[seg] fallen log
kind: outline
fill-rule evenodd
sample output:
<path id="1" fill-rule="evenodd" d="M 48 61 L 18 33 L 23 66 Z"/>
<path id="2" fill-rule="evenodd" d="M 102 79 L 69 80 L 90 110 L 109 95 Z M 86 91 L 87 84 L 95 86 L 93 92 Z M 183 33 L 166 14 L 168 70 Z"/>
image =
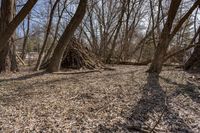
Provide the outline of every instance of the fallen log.
<path id="1" fill-rule="evenodd" d="M 127 62 L 125 61 L 117 63 L 120 65 L 132 65 L 145 66 L 149 64 L 150 62 L 151 64 L 151 60 L 146 60 L 148 61 L 140 62 Z"/>

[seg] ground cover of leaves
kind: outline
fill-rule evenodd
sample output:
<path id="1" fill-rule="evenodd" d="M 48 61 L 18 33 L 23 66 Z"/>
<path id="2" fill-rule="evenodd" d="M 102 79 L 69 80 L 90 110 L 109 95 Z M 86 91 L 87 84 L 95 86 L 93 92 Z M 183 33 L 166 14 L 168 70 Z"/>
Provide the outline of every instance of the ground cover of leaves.
<path id="1" fill-rule="evenodd" d="M 175 69 L 167 66 L 159 77 L 146 73 L 147 66 L 112 66 L 117 70 L 113 71 L 105 70 L 107 71 L 75 74 L 49 74 L 42 72 L 28 72 L 12 74 L 0 75 L 0 133 L 8 133 L 13 132 L 18 133 L 29 132 L 33 133 L 37 132 L 48 133 L 77 133 L 81 132 L 85 133 L 111 133 L 116 132 L 120 133 L 137 132 L 156 132 L 160 133 L 164 132 L 181 133 L 200 133 L 200 102 L 199 75 L 186 73 L 180 69 Z"/>

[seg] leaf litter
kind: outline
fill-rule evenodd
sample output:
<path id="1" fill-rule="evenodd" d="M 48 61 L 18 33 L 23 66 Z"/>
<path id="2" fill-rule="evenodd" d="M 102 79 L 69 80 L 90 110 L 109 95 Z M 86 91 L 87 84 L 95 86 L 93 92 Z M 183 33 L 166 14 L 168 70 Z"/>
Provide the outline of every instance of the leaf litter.
<path id="1" fill-rule="evenodd" d="M 98 132 L 109 133 L 116 132 L 120 133 L 137 132 L 165 132 L 196 133 L 200 132 L 200 81 L 197 74 L 186 73 L 180 69 L 176 69 L 171 67 L 165 67 L 160 76 L 146 74 L 147 66 L 125 66 L 115 65 L 115 71 L 104 71 L 100 72 L 96 71 L 90 73 L 62 74 L 49 74 L 42 72 L 25 72 L 13 74 L 5 74 L 0 76 L 0 132 L 4 133 L 11 132 L 42 132 L 46 133 L 83 132 L 100 133 Z"/>

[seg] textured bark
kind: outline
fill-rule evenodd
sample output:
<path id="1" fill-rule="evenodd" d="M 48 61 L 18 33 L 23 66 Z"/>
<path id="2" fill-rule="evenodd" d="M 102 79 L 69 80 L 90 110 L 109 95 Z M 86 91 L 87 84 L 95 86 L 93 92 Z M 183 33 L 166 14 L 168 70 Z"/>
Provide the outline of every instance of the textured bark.
<path id="1" fill-rule="evenodd" d="M 151 65 L 149 69 L 149 72 L 156 73 L 160 73 L 162 69 L 162 65 L 164 60 L 170 40 L 170 34 L 175 17 L 181 2 L 181 0 L 172 0 L 171 3 L 170 8 L 168 13 L 168 17 L 163 29 L 162 33 L 161 34 L 157 48 L 154 55 L 154 58 Z"/>
<path id="2" fill-rule="evenodd" d="M 84 17 L 84 16 L 86 12 L 87 4 L 87 0 L 80 0 L 80 2 L 76 12 L 72 19 L 66 28 L 63 34 L 60 39 L 59 38 L 58 44 L 54 51 L 53 55 L 47 69 L 48 72 L 56 72 L 60 70 L 60 66 L 62 61 L 63 55 L 69 43 L 72 36 Z"/>
<path id="3" fill-rule="evenodd" d="M 11 62 L 9 54 L 9 49 L 10 49 L 9 45 L 7 45 L 0 54 L 0 74 L 2 72 L 6 72 L 10 71 L 11 67 Z"/>
<path id="4" fill-rule="evenodd" d="M 0 52 L 2 52 L 6 46 L 8 41 L 15 31 L 18 26 L 24 19 L 31 10 L 38 0 L 28 0 L 28 1 L 23 7 L 20 11 L 12 20 L 8 25 L 4 31 L 0 33 L 1 38 L 0 39 Z M 0 6 L 5 7 L 3 4 L 4 1 L 10 2 L 14 2 L 14 0 L 2 0 L 2 5 Z M 5 18 L 3 16 L 2 16 L 2 18 Z M 3 20 L 5 19 L 3 19 L 1 19 Z"/>
<path id="5" fill-rule="evenodd" d="M 4 47 L 2 51 L 0 53 L 0 72 L 17 71 L 18 69 L 15 54 L 15 47 L 13 41 L 13 37 L 12 35 L 6 43 L 6 47 Z M 12 20 L 15 14 L 15 1 L 13 0 L 2 0 L 1 7 L 1 17 L 5 19 L 1 19 L 0 24 L 0 33 L 3 33 L 8 27 L 8 25 Z"/>
<path id="6" fill-rule="evenodd" d="M 161 72 L 163 64 L 165 60 L 165 58 L 170 41 L 172 40 L 175 35 L 179 30 L 182 26 L 183 24 L 189 17 L 192 13 L 198 6 L 200 4 L 200 0 L 197 0 L 188 11 L 180 20 L 171 33 L 172 27 L 172 25 L 179 7 L 182 0 L 172 0 L 171 3 L 170 8 L 168 13 L 168 17 L 163 29 L 162 33 L 161 34 L 157 48 L 153 58 L 152 63 L 148 71 L 148 72 L 155 73 L 159 74 Z"/>

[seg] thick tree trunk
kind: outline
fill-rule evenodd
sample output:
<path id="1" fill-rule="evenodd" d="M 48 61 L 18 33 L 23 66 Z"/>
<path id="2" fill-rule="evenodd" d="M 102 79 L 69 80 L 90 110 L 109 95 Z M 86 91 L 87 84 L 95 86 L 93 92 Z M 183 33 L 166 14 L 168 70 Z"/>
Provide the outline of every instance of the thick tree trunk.
<path id="1" fill-rule="evenodd" d="M 148 72 L 155 73 L 159 74 L 161 72 L 163 64 L 165 60 L 166 53 L 170 42 L 186 20 L 187 20 L 192 13 L 198 6 L 200 4 L 200 0 L 197 0 L 188 11 L 180 20 L 176 26 L 175 27 L 173 31 L 171 33 L 172 27 L 172 25 L 175 18 L 177 12 L 182 0 L 172 0 L 171 3 L 170 8 L 168 13 L 168 17 L 163 29 L 163 31 L 162 31 L 158 45 L 152 61 L 152 63 L 148 71 Z"/>
<path id="2" fill-rule="evenodd" d="M 9 54 L 10 47 L 8 44 L 0 54 L 0 72 L 7 72 L 11 70 L 11 62 Z"/>
<path id="3" fill-rule="evenodd" d="M 72 36 L 84 17 L 84 16 L 86 12 L 87 4 L 87 0 L 80 0 L 80 2 L 76 12 L 72 19 L 66 28 L 63 34 L 58 42 L 58 44 L 54 51 L 53 55 L 47 69 L 48 72 L 56 72 L 60 70 L 61 60 L 62 62 L 63 55 L 69 43 Z"/>
<path id="4" fill-rule="evenodd" d="M 28 1 L 20 11 L 12 20 L 13 21 L 9 21 L 11 22 L 6 24 L 8 24 L 6 28 L 3 32 L 0 33 L 1 38 L 0 39 L 0 52 L 2 52 L 6 46 L 8 41 L 15 31 L 18 26 L 24 19 L 31 10 L 38 0 L 28 0 Z M 14 2 L 14 0 L 2 0 L 2 4 L 1 7 L 4 8 L 6 7 L 2 5 L 5 3 L 3 2 Z M 1 14 L 8 13 L 11 11 L 7 10 L 6 12 L 6 10 Z M 3 18 L 6 18 L 4 17 L 3 16 L 2 14 L 2 17 Z M 10 6 L 9 4 L 8 6 Z M 1 19 L 3 20 L 5 19 Z"/>
<path id="5" fill-rule="evenodd" d="M 0 72 L 15 71 L 19 70 L 18 69 L 16 60 L 15 55 L 15 47 L 13 41 L 13 37 L 10 37 L 6 44 L 7 44 L 0 53 Z M 0 24 L 0 33 L 3 33 L 6 29 L 8 26 L 8 25 L 12 20 L 15 14 L 15 1 L 13 0 L 2 0 L 1 7 L 1 16 L 5 19 L 1 19 Z"/>
<path id="6" fill-rule="evenodd" d="M 161 72 L 163 63 L 164 62 L 164 58 L 166 54 L 167 50 L 170 40 L 170 34 L 175 17 L 181 2 L 181 0 L 172 0 L 171 3 L 170 8 L 168 13 L 168 17 L 163 29 L 162 33 L 161 34 L 159 42 L 154 55 L 154 58 L 151 65 L 149 69 L 149 72 L 156 73 L 160 74 L 159 73 Z"/>

